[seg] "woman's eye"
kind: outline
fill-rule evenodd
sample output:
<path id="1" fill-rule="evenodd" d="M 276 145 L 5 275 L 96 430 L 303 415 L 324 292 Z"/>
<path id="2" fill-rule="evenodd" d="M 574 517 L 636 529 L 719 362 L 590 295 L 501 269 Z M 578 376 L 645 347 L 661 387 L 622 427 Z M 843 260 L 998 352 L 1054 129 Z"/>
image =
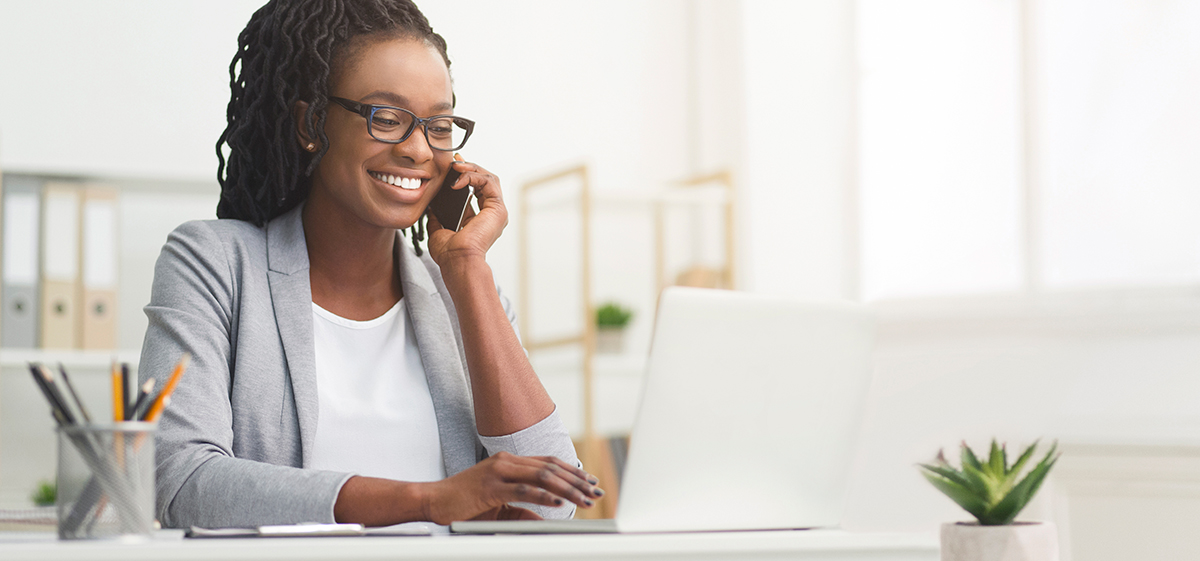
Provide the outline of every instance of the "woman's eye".
<path id="1" fill-rule="evenodd" d="M 378 128 L 394 128 L 404 126 L 407 121 L 402 114 L 395 111 L 385 110 L 377 110 L 372 117 L 372 126 Z"/>
<path id="2" fill-rule="evenodd" d="M 432 121 L 428 125 L 428 133 L 432 135 L 443 136 L 450 136 L 453 132 L 453 128 L 450 122 L 446 120 Z"/>
<path id="3" fill-rule="evenodd" d="M 373 125 L 377 127 L 395 127 L 401 125 L 397 120 L 391 119 L 378 115 L 376 115 L 372 120 Z"/>

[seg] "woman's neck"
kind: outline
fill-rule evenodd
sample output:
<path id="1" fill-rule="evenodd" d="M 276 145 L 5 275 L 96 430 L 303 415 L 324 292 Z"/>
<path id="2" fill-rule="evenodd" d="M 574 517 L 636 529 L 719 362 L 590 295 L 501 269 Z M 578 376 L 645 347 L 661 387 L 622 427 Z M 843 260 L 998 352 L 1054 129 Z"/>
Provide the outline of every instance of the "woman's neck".
<path id="1" fill-rule="evenodd" d="M 359 321 L 373 319 L 382 315 L 402 297 L 402 292 L 396 260 L 396 233 L 395 229 L 374 227 L 332 211 L 334 207 L 318 197 L 315 201 L 310 199 L 301 212 L 310 266 L 310 282 L 313 302 L 338 316 Z"/>

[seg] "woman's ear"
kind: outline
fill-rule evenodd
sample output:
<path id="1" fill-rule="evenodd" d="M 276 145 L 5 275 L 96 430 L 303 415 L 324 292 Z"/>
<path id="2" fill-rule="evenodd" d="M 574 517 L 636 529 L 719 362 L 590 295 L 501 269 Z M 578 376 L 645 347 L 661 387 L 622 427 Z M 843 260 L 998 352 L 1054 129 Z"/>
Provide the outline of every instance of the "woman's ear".
<path id="1" fill-rule="evenodd" d="M 297 138 L 302 149 L 311 152 L 315 152 L 320 148 L 316 140 L 311 138 L 308 132 L 306 113 L 309 107 L 309 103 L 302 101 L 296 101 L 293 106 L 293 116 L 297 133 Z"/>

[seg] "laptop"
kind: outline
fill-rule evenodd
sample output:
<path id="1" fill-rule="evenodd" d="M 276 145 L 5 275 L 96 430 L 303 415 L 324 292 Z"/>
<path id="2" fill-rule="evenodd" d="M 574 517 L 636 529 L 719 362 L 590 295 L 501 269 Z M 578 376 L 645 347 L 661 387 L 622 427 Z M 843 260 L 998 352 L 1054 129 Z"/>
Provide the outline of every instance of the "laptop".
<path id="1" fill-rule="evenodd" d="M 626 533 L 791 529 L 838 526 L 843 511 L 849 473 L 870 378 L 874 327 L 873 313 L 858 303 L 814 302 L 721 290 L 671 287 L 661 295 L 640 406 L 634 425 L 615 520 L 483 521 L 453 522 L 452 533 Z"/>

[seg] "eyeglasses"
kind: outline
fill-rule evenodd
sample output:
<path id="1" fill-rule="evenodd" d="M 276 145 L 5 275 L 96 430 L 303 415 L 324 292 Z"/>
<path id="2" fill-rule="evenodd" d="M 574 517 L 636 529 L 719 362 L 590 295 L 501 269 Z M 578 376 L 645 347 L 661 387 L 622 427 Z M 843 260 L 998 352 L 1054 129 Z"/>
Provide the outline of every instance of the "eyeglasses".
<path id="1" fill-rule="evenodd" d="M 357 113 L 366 119 L 369 136 L 379 141 L 394 144 L 402 143 L 411 135 L 418 125 L 422 126 L 427 141 L 430 147 L 442 151 L 454 151 L 462 148 L 473 131 L 474 121 L 451 115 L 440 115 L 422 119 L 406 109 L 391 106 L 363 104 L 339 97 L 330 97 L 330 99 L 349 111 Z"/>

